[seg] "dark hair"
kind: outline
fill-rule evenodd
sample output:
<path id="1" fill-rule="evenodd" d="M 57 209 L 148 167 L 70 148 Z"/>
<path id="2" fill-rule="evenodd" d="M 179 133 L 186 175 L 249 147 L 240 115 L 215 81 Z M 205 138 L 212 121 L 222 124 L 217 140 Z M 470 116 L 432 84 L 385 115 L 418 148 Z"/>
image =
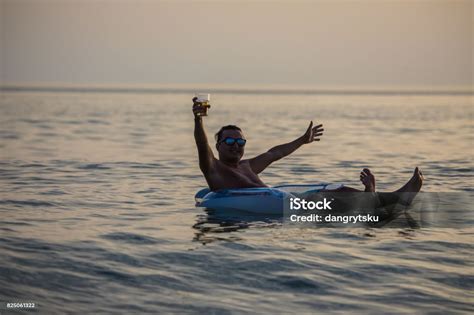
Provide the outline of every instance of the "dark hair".
<path id="1" fill-rule="evenodd" d="M 241 128 L 235 125 L 227 125 L 220 128 L 220 129 L 215 135 L 216 142 L 219 142 L 221 139 L 222 134 L 224 130 L 237 130 L 241 132 L 242 132 Z"/>

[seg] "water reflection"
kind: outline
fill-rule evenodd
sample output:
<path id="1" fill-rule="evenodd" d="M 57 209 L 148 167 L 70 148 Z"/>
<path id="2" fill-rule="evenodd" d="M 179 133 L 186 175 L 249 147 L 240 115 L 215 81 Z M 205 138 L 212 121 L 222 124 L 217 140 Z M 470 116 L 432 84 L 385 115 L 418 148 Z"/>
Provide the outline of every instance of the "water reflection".
<path id="1" fill-rule="evenodd" d="M 224 212 L 211 209 L 203 209 L 205 213 L 197 216 L 196 222 L 192 228 L 196 230 L 194 240 L 200 242 L 204 245 L 216 241 L 238 241 L 242 239 L 234 234 L 230 235 L 226 235 L 225 233 L 236 232 L 240 230 L 244 230 L 250 228 L 270 228 L 282 225 L 283 217 L 276 215 L 259 215 L 235 211 L 236 212 Z"/>

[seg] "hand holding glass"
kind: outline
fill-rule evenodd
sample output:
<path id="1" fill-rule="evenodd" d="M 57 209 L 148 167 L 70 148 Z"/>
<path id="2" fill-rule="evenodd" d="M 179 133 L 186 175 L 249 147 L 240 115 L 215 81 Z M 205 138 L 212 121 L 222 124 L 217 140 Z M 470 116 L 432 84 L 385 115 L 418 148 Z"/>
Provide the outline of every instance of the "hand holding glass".
<path id="1" fill-rule="evenodd" d="M 210 94 L 197 93 L 196 95 L 195 93 L 195 98 L 194 102 L 200 106 L 204 108 L 204 110 L 196 115 L 201 116 L 207 116 L 207 110 L 211 107 L 210 102 Z"/>

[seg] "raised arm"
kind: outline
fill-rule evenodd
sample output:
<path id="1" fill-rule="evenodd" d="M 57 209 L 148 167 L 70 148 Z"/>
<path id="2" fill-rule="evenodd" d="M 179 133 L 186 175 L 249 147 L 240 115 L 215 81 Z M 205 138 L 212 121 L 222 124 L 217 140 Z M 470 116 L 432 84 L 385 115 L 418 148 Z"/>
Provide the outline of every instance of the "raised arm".
<path id="1" fill-rule="evenodd" d="M 210 171 L 214 162 L 214 155 L 210 146 L 209 145 L 202 121 L 202 116 L 198 115 L 203 112 L 203 108 L 196 103 L 194 103 L 193 108 L 194 117 L 195 125 L 194 132 L 194 136 L 198 151 L 199 161 L 200 170 L 204 173 L 205 177 Z"/>
<path id="2" fill-rule="evenodd" d="M 320 141 L 320 137 L 322 136 L 324 129 L 322 129 L 322 123 L 314 127 L 312 120 L 309 126 L 304 134 L 293 141 L 288 143 L 276 146 L 272 148 L 266 152 L 256 157 L 249 160 L 250 165 L 253 171 L 257 174 L 261 172 L 272 163 L 292 153 L 304 144 L 310 143 L 314 141 Z"/>

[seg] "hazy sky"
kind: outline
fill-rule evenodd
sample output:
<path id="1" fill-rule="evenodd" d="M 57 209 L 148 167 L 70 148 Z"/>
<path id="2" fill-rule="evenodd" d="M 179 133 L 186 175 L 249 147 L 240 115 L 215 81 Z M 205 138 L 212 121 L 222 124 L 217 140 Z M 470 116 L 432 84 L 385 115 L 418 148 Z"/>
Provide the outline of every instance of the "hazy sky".
<path id="1" fill-rule="evenodd" d="M 2 83 L 39 83 L 43 82 L 97 84 L 171 84 L 180 83 L 245 84 L 277 84 L 325 86 L 444 86 L 473 85 L 473 1 L 448 0 L 444 1 L 381 1 L 178 1 L 96 1 L 1 0 L 1 69 Z"/>

